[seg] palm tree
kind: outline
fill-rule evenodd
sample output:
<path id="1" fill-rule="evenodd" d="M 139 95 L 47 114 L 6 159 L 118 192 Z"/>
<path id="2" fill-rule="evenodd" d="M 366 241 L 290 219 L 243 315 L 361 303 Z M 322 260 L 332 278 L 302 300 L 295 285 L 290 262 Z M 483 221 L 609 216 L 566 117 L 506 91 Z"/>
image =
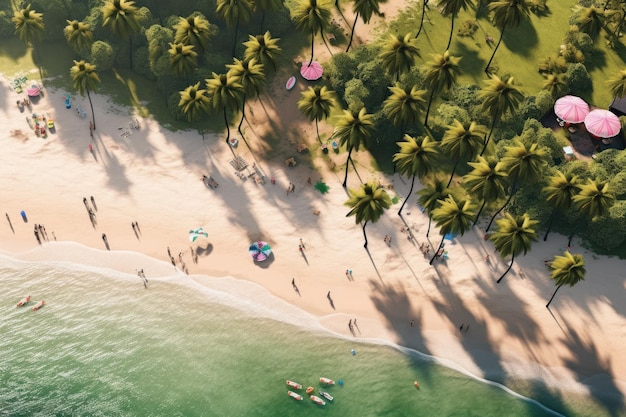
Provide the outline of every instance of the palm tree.
<path id="1" fill-rule="evenodd" d="M 626 68 L 618 73 L 618 75 L 614 78 L 609 80 L 609 85 L 611 92 L 614 97 L 620 98 L 626 96 Z"/>
<path id="2" fill-rule="evenodd" d="M 439 0 L 438 5 L 443 16 L 451 18 L 451 27 L 450 34 L 447 46 L 445 51 L 449 50 L 454 30 L 454 23 L 455 19 L 458 15 L 461 10 L 467 10 L 471 6 L 473 6 L 473 2 L 470 0 Z"/>
<path id="3" fill-rule="evenodd" d="M 432 213 L 438 206 L 440 200 L 443 200 L 450 195 L 450 189 L 446 187 L 445 182 L 435 178 L 433 182 L 427 183 L 425 187 L 417 192 L 418 197 L 418 204 L 423 207 L 429 217 L 429 221 L 426 236 L 428 238 L 432 221 Z"/>
<path id="4" fill-rule="evenodd" d="M 15 25 L 15 31 L 21 40 L 25 42 L 27 46 L 32 46 L 38 58 L 39 56 L 38 49 L 34 48 L 34 44 L 42 38 L 45 25 L 44 26 L 43 14 L 31 9 L 31 5 L 29 4 L 24 9 L 16 10 L 12 19 Z M 40 75 L 41 73 L 41 65 L 40 68 Z"/>
<path id="5" fill-rule="evenodd" d="M 443 137 L 441 144 L 442 153 L 450 158 L 454 164 L 447 186 L 449 187 L 453 179 L 458 164 L 462 161 L 469 161 L 474 160 L 483 144 L 484 126 L 478 125 L 474 122 L 466 122 L 462 123 L 455 119 L 453 125 L 448 126 Z"/>
<path id="6" fill-rule="evenodd" d="M 503 258 L 507 256 L 511 255 L 511 262 L 508 268 L 497 281 L 498 284 L 510 270 L 513 264 L 515 257 L 523 252 L 524 256 L 530 249 L 532 242 L 537 241 L 537 234 L 534 228 L 539 222 L 531 219 L 526 213 L 521 216 L 514 216 L 507 212 L 504 218 L 497 220 L 498 230 L 488 237 L 494 244 L 495 248 Z"/>
<path id="7" fill-rule="evenodd" d="M 553 222 L 559 213 L 565 211 L 571 206 L 574 196 L 578 191 L 579 180 L 577 176 L 571 173 L 564 174 L 560 171 L 556 171 L 549 179 L 548 185 L 544 187 L 542 191 L 545 194 L 546 200 L 553 208 L 545 235 L 543 240 L 546 241 L 551 229 Z"/>
<path id="8" fill-rule="evenodd" d="M 355 13 L 355 18 L 354 22 L 352 26 L 350 38 L 348 45 L 345 52 L 348 52 L 353 41 L 354 34 L 356 25 L 360 16 L 364 24 L 369 24 L 370 21 L 373 15 L 381 16 L 380 9 L 380 3 L 386 2 L 386 0 L 354 0 L 352 8 L 354 15 Z"/>
<path id="9" fill-rule="evenodd" d="M 442 238 L 440 243 L 429 263 L 431 266 L 438 254 L 439 250 L 443 247 L 445 236 L 448 234 L 458 234 L 462 235 L 471 228 L 472 220 L 475 214 L 473 205 L 470 200 L 463 200 L 457 201 L 453 196 L 449 196 L 444 200 L 439 202 L 439 207 L 433 210 L 432 216 L 440 230 Z"/>
<path id="10" fill-rule="evenodd" d="M 388 87 L 392 94 L 383 102 L 383 108 L 388 117 L 392 119 L 394 125 L 404 128 L 409 125 L 416 125 L 419 117 L 424 110 L 426 102 L 425 97 L 426 91 L 417 89 L 419 88 L 415 85 L 409 88 L 397 85 L 392 87 Z"/>
<path id="11" fill-rule="evenodd" d="M 365 228 L 368 222 L 375 223 L 391 205 L 391 199 L 384 188 L 378 185 L 377 181 L 373 180 L 372 181 L 361 185 L 359 189 L 349 189 L 350 198 L 343 204 L 351 208 L 346 217 L 355 216 L 356 224 L 362 224 L 362 228 L 365 241 L 364 246 L 366 249 L 368 244 Z"/>
<path id="12" fill-rule="evenodd" d="M 494 75 L 491 79 L 485 81 L 486 86 L 480 91 L 479 98 L 483 101 L 482 110 L 489 113 L 492 121 L 489 132 L 484 142 L 484 147 L 480 154 L 482 155 L 486 149 L 494 129 L 496 122 L 506 115 L 507 112 L 512 114 L 518 107 L 523 98 L 523 94 L 514 85 L 514 77 L 509 77 L 503 81 L 500 77 Z"/>
<path id="13" fill-rule="evenodd" d="M 346 164 L 345 176 L 343 184 L 344 189 L 347 185 L 347 179 L 349 162 L 355 163 L 351 160 L 351 154 L 353 150 L 359 151 L 360 146 L 366 147 L 369 142 L 375 133 L 374 119 L 373 115 L 366 112 L 365 108 L 361 108 L 359 111 L 344 110 L 341 116 L 337 117 L 333 134 L 333 137 L 338 138 L 340 146 L 346 146 L 348 153 Z"/>
<path id="14" fill-rule="evenodd" d="M 272 38 L 269 31 L 261 35 L 253 36 L 249 34 L 249 40 L 243 43 L 246 48 L 244 54 L 244 59 L 247 60 L 255 59 L 259 63 L 263 65 L 265 69 L 270 67 L 276 72 L 276 62 L 282 51 L 278 44 L 279 38 Z"/>
<path id="15" fill-rule="evenodd" d="M 410 189 L 397 214 L 400 215 L 404 206 L 412 194 L 416 177 L 422 179 L 432 171 L 438 160 L 438 153 L 437 142 L 426 136 L 413 137 L 405 133 L 403 141 L 397 143 L 399 150 L 393 157 L 393 161 L 398 168 L 401 175 L 412 176 Z"/>
<path id="16" fill-rule="evenodd" d="M 82 95 L 87 94 L 91 109 L 92 115 L 93 129 L 96 130 L 95 115 L 92 102 L 90 95 L 90 91 L 95 91 L 100 83 L 99 77 L 96 71 L 96 66 L 86 62 L 84 60 L 78 61 L 73 60 L 74 66 L 71 67 L 70 72 L 72 79 L 74 88 Z"/>
<path id="17" fill-rule="evenodd" d="M 529 18 L 529 6 L 527 0 L 500 0 L 491 3 L 488 5 L 489 9 L 492 14 L 492 23 L 501 30 L 501 34 L 492 54 L 485 68 L 485 72 L 489 75 L 489 68 L 494 57 L 503 38 L 506 28 L 515 28 L 519 26 L 522 20 Z"/>
<path id="18" fill-rule="evenodd" d="M 407 73 L 411 70 L 415 63 L 416 59 L 420 57 L 419 51 L 409 33 L 405 35 L 390 35 L 389 39 L 383 46 L 380 55 L 384 67 L 389 75 L 395 75 L 397 82 L 402 74 Z"/>
<path id="19" fill-rule="evenodd" d="M 253 5 L 251 1 L 247 0 L 217 0 L 216 11 L 219 17 L 225 21 L 228 27 L 234 27 L 233 43 L 232 50 L 232 55 L 234 58 L 237 41 L 238 28 L 241 21 L 245 24 L 249 22 L 253 9 Z"/>
<path id="20" fill-rule="evenodd" d="M 588 179 L 586 183 L 578 185 L 579 193 L 571 198 L 578 212 L 588 221 L 592 221 L 608 214 L 609 210 L 615 202 L 616 196 L 614 191 L 611 186 L 609 181 L 601 181 Z M 568 246 L 571 246 L 571 241 L 576 232 L 577 228 L 575 227 L 570 235 L 568 239 Z"/>
<path id="21" fill-rule="evenodd" d="M 325 86 L 316 86 L 310 87 L 301 93 L 301 97 L 297 104 L 298 107 L 308 119 L 315 122 L 317 137 L 321 145 L 321 137 L 320 139 L 318 124 L 320 120 L 325 120 L 330 114 L 333 108 L 336 104 L 335 92 L 329 89 Z"/>
<path id="22" fill-rule="evenodd" d="M 242 107 L 242 116 L 237 130 L 244 139 L 244 136 L 241 130 L 242 123 L 245 118 L 245 106 L 247 98 L 252 98 L 259 97 L 262 91 L 264 90 L 266 82 L 263 65 L 259 63 L 254 59 L 241 61 L 234 57 L 234 63 L 226 65 L 232 75 L 238 79 L 243 88 Z"/>
<path id="23" fill-rule="evenodd" d="M 213 34 L 213 31 L 209 22 L 205 17 L 199 14 L 192 14 L 186 18 L 180 17 L 178 22 L 172 27 L 175 29 L 174 42 L 187 45 L 193 45 L 199 49 L 200 53 L 204 53 Z"/>
<path id="24" fill-rule="evenodd" d="M 503 169 L 502 164 L 494 159 L 486 159 L 479 156 L 477 162 L 470 162 L 469 165 L 474 169 L 463 177 L 463 184 L 470 195 L 474 196 L 478 199 L 482 200 L 482 204 L 474 220 L 473 224 L 475 226 L 483 210 L 487 203 L 497 201 L 505 196 L 508 183 L 508 175 Z"/>
<path id="25" fill-rule="evenodd" d="M 572 254 L 566 251 L 562 256 L 555 256 L 550 266 L 551 272 L 551 279 L 553 279 L 557 288 L 546 305 L 548 309 L 557 292 L 562 286 L 566 284 L 572 287 L 580 281 L 584 280 L 586 272 L 583 255 L 579 254 Z"/>
<path id="26" fill-rule="evenodd" d="M 423 28 L 424 21 L 425 15 L 425 11 L 427 7 L 428 9 L 428 4 L 429 0 L 423 0 L 422 3 L 422 11 L 421 15 L 420 24 L 418 31 L 416 34 L 415 38 L 416 40 L 419 36 Z"/>
<path id="27" fill-rule="evenodd" d="M 93 42 L 93 34 L 91 27 L 88 23 L 80 22 L 77 20 L 69 21 L 71 20 L 65 20 L 68 24 L 64 29 L 64 34 L 69 46 L 77 52 L 80 53 L 89 50 Z"/>
<path id="28" fill-rule="evenodd" d="M 426 73 L 424 79 L 425 83 L 428 85 L 431 92 L 430 95 L 424 123 L 425 127 L 428 123 L 428 118 L 433 98 L 435 93 L 439 94 L 450 89 L 455 84 L 457 79 L 461 72 L 459 65 L 461 57 L 451 56 L 447 50 L 444 54 L 434 54 L 433 59 L 426 64 Z"/>
<path id="29" fill-rule="evenodd" d="M 600 32 L 604 26 L 605 13 L 603 10 L 592 5 L 593 6 L 587 7 L 579 6 L 574 9 L 574 23 L 581 32 L 587 33 L 590 37 L 595 38 Z"/>
<path id="30" fill-rule="evenodd" d="M 546 164 L 546 157 L 547 153 L 545 148 L 540 148 L 538 144 L 534 143 L 527 146 L 518 140 L 514 146 L 509 146 L 505 148 L 505 154 L 501 161 L 503 168 L 508 175 L 510 183 L 509 192 L 509 196 L 505 203 L 495 212 L 490 221 L 486 231 L 489 230 L 495 218 L 508 204 L 519 189 L 520 185 L 526 183 L 534 183 L 542 174 L 543 168 Z"/>
<path id="31" fill-rule="evenodd" d="M 210 101 L 206 89 L 200 89 L 200 81 L 194 85 L 188 87 L 184 90 L 180 92 L 180 100 L 178 105 L 187 117 L 188 121 L 192 122 L 200 119 L 208 113 L 210 108 Z"/>
<path id="32" fill-rule="evenodd" d="M 133 1 L 121 0 L 107 0 L 102 7 L 103 19 L 103 26 L 107 27 L 116 35 L 120 37 L 128 37 L 129 41 L 129 57 L 130 67 L 133 68 L 132 51 L 132 35 L 140 31 L 141 27 L 139 21 L 138 10 Z"/>
<path id="33" fill-rule="evenodd" d="M 170 43 L 170 49 L 168 50 L 169 56 L 169 61 L 172 68 L 177 75 L 189 75 L 198 68 L 198 62 L 197 58 L 198 54 L 193 50 L 195 46 L 191 45 L 187 45 L 180 43 Z"/>
<path id="34" fill-rule="evenodd" d="M 213 72 L 212 77 L 206 80 L 209 97 L 212 108 L 217 109 L 222 109 L 224 120 L 227 130 L 227 136 L 225 140 L 232 152 L 232 148 L 229 143 L 230 135 L 230 131 L 228 119 L 228 112 L 236 112 L 238 109 L 243 97 L 243 87 L 239 82 L 238 78 L 229 73 L 221 74 L 217 74 Z"/>
<path id="35" fill-rule="evenodd" d="M 331 16 L 331 3 L 327 0 L 301 0 L 297 8 L 293 15 L 294 24 L 298 29 L 311 34 L 311 57 L 309 64 L 313 61 L 314 53 L 314 41 L 315 37 L 319 32 L 321 35 L 324 41 L 323 33 L 329 25 L 329 21 Z"/>
<path id="36" fill-rule="evenodd" d="M 546 79 L 542 85 L 542 88 L 550 92 L 553 98 L 557 98 L 563 95 L 568 92 L 569 88 L 568 84 L 566 80 L 566 76 L 563 72 L 558 74 L 551 74 L 547 75 Z"/>
<path id="37" fill-rule="evenodd" d="M 263 28 L 266 12 L 270 11 L 278 11 L 283 5 L 283 0 L 254 0 L 253 5 L 256 10 L 261 10 L 262 13 L 262 17 L 260 25 L 260 32 L 263 32 Z"/>

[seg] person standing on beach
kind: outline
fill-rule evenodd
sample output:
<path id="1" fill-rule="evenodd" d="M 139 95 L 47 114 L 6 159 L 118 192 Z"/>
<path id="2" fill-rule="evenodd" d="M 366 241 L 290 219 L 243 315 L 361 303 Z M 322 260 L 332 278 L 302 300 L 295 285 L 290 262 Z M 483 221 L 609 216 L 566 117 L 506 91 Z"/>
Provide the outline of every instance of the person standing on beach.
<path id="1" fill-rule="evenodd" d="M 92 196 L 90 196 L 90 200 L 92 204 L 95 211 L 98 211 L 97 206 L 95 202 L 95 198 Z"/>

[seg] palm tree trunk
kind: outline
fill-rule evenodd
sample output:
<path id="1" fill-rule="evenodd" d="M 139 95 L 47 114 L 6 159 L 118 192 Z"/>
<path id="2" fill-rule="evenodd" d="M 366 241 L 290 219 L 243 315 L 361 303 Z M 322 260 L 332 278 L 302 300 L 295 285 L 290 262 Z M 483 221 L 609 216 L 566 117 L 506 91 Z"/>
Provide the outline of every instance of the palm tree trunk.
<path id="1" fill-rule="evenodd" d="M 359 16 L 358 11 L 356 14 L 354 23 L 351 30 L 351 34 L 348 46 L 347 47 L 345 52 L 347 53 L 349 50 L 353 41 L 353 40 L 355 29 Z"/>
<path id="2" fill-rule="evenodd" d="M 512 257 L 511 262 L 508 268 L 507 269 L 497 281 L 497 283 L 501 283 L 500 282 L 504 277 L 510 270 L 514 262 L 514 260 L 515 254 L 512 254 Z"/>
<path id="3" fill-rule="evenodd" d="M 368 244 L 367 236 L 366 233 L 365 229 L 367 224 L 367 220 L 363 225 L 362 227 L 364 238 L 365 239 L 364 248 L 367 248 Z"/>
<path id="4" fill-rule="evenodd" d="M 443 233 L 441 241 L 439 245 L 429 263 L 429 265 L 433 265 L 432 264 L 437 256 L 437 255 L 439 251 L 442 247 L 444 242 L 445 236 Z"/>
<path id="5" fill-rule="evenodd" d="M 503 38 L 503 33 L 504 35 L 505 28 L 503 27 L 501 31 L 501 34 L 497 44 L 496 45 L 490 59 L 487 64 L 484 70 L 488 75 L 490 74 L 489 69 L 490 66 L 500 44 Z"/>
<path id="6" fill-rule="evenodd" d="M 311 42 L 311 57 L 308 65 L 310 66 L 313 60 L 314 54 L 314 42 L 315 34 L 316 33 L 312 32 L 311 37 L 312 37 Z"/>
<path id="7" fill-rule="evenodd" d="M 346 188 L 347 184 L 348 168 L 349 164 L 348 163 L 351 159 L 351 153 L 353 149 L 353 147 L 350 147 L 346 163 L 345 176 L 343 184 L 343 187 Z"/>
<path id="8" fill-rule="evenodd" d="M 451 43 L 452 40 L 454 27 L 455 15 L 452 15 L 451 18 L 451 27 L 448 44 L 447 43 L 446 51 L 449 50 Z"/>
<path id="9" fill-rule="evenodd" d="M 546 305 L 546 308 L 549 308 L 550 303 L 551 303 L 555 296 L 557 292 L 561 287 L 561 286 L 565 284 L 560 284 L 556 289 L 552 296 Z"/>
<path id="10" fill-rule="evenodd" d="M 243 122 L 245 118 L 245 108 L 246 100 L 245 91 L 243 95 L 242 106 L 242 116 L 238 126 L 238 130 L 239 134 L 243 137 L 243 132 L 242 134 L 241 127 Z"/>
<path id="11" fill-rule="evenodd" d="M 487 228 L 486 228 L 485 232 L 488 232 L 495 218 L 509 203 L 514 195 L 517 191 L 517 189 L 516 185 L 515 185 L 505 203 L 495 212 L 490 221 Z"/>
<path id="12" fill-rule="evenodd" d="M 259 33 L 263 34 L 263 28 L 265 16 L 266 11 L 264 10 L 263 9 L 262 16 L 262 17 L 260 25 L 260 31 Z"/>
<path id="13" fill-rule="evenodd" d="M 401 213 L 404 206 L 410 197 L 412 193 L 414 187 L 415 177 L 417 175 L 413 175 L 412 178 L 411 186 L 409 192 L 407 196 L 404 200 L 398 212 L 398 215 L 401 216 Z"/>
<path id="14" fill-rule="evenodd" d="M 428 119 L 431 106 L 435 90 L 433 87 L 430 95 L 427 109 L 424 122 L 424 126 L 427 127 L 428 127 Z"/>
<path id="15" fill-rule="evenodd" d="M 239 18 L 237 18 L 234 33 L 233 39 L 232 54 L 233 58 L 235 55 L 236 46 L 238 30 L 239 22 Z"/>
<path id="16" fill-rule="evenodd" d="M 89 91 L 88 87 L 86 90 L 89 101 L 92 114 L 93 126 L 93 130 L 96 130 L 95 115 L 93 108 L 93 106 Z"/>
<path id="17" fill-rule="evenodd" d="M 552 213 L 550 217 L 548 225 L 547 230 L 543 239 L 545 241 L 546 241 L 551 230 L 551 229 L 554 219 L 555 221 L 556 217 L 558 210 L 559 209 L 555 208 Z"/>
<path id="18" fill-rule="evenodd" d="M 461 159 L 457 159 L 457 160 L 454 165 L 451 174 L 449 181 L 446 187 L 446 188 L 450 188 L 449 187 L 453 179 L 454 174 L 458 164 L 460 160 Z"/>
<path id="19" fill-rule="evenodd" d="M 420 26 L 417 33 L 415 37 L 415 39 L 417 39 L 421 32 L 423 28 L 424 21 L 425 15 L 425 8 L 426 10 L 428 0 L 423 0 L 422 11 L 421 17 Z"/>
<path id="20" fill-rule="evenodd" d="M 431 227 L 432 219 L 430 216 L 430 214 L 428 214 L 429 218 L 428 226 L 426 236 L 428 238 Z"/>
<path id="21" fill-rule="evenodd" d="M 482 150 L 481 151 L 480 156 L 482 156 L 485 151 L 487 147 L 493 131 L 495 127 L 498 117 L 494 117 L 492 121 L 492 122 L 489 133 L 488 134 L 484 141 L 484 145 Z"/>
<path id="22" fill-rule="evenodd" d="M 226 106 L 224 106 L 223 109 L 223 113 L 225 124 L 227 129 L 226 144 L 233 154 L 234 157 L 235 155 L 235 153 L 233 147 L 231 146 L 229 141 L 230 137 L 230 130 L 228 121 L 227 117 Z"/>
<path id="23" fill-rule="evenodd" d="M 487 200 L 485 199 L 483 199 L 483 203 L 480 208 L 477 214 L 473 223 L 473 226 L 475 226 L 480 217 L 480 215 L 482 212 L 487 202 Z"/>
<path id="24" fill-rule="evenodd" d="M 133 58 L 132 54 L 133 50 L 132 35 L 131 33 L 129 36 L 129 56 L 130 68 L 133 69 Z"/>
<path id="25" fill-rule="evenodd" d="M 318 140 L 320 144 L 322 144 L 321 139 L 319 133 L 318 124 L 318 120 L 316 117 L 315 121 L 316 131 Z"/>

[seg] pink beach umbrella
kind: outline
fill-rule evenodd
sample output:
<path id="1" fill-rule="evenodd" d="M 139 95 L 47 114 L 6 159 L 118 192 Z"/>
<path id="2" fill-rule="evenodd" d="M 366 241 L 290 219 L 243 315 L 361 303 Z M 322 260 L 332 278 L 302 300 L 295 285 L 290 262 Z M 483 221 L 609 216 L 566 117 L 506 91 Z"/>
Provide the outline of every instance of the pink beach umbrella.
<path id="1" fill-rule="evenodd" d="M 322 77 L 323 72 L 323 68 L 317 61 L 313 61 L 309 63 L 303 63 L 300 72 L 303 78 L 307 80 L 317 80 Z"/>
<path id="2" fill-rule="evenodd" d="M 606 138 L 610 138 L 617 135 L 621 129 L 619 118 L 613 113 L 607 110 L 597 109 L 590 112 L 585 118 L 584 123 L 588 132 L 597 137 Z"/>
<path id="3" fill-rule="evenodd" d="M 555 114 L 564 121 L 570 123 L 582 123 L 587 115 L 590 111 L 588 104 L 580 97 L 570 95 L 566 95 L 556 100 L 554 107 Z"/>
<path id="4" fill-rule="evenodd" d="M 39 96 L 41 88 L 39 85 L 35 84 L 34 84 L 29 88 L 28 87 L 27 92 L 28 96 L 33 97 Z"/>

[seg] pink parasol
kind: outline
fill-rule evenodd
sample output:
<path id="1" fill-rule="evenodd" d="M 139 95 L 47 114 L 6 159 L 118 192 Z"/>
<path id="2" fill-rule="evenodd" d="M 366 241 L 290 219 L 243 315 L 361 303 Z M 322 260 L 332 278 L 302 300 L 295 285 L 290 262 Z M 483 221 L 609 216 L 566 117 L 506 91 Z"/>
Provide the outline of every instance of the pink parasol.
<path id="1" fill-rule="evenodd" d="M 323 73 L 323 69 L 321 65 L 316 61 L 312 61 L 311 63 L 303 63 L 300 72 L 303 78 L 307 80 L 317 80 L 321 77 Z"/>
<path id="2" fill-rule="evenodd" d="M 35 97 L 39 95 L 40 93 L 41 88 L 39 85 L 35 84 L 34 83 L 31 87 L 26 90 L 29 97 Z"/>
<path id="3" fill-rule="evenodd" d="M 579 123 L 583 122 L 590 111 L 588 104 L 583 99 L 576 96 L 567 95 L 556 100 L 554 107 L 555 114 L 564 121 L 570 123 Z"/>
<path id="4" fill-rule="evenodd" d="M 596 137 L 609 138 L 617 135 L 621 129 L 619 118 L 613 113 L 607 110 L 597 109 L 592 111 L 586 116 L 584 121 L 587 131 Z"/>

